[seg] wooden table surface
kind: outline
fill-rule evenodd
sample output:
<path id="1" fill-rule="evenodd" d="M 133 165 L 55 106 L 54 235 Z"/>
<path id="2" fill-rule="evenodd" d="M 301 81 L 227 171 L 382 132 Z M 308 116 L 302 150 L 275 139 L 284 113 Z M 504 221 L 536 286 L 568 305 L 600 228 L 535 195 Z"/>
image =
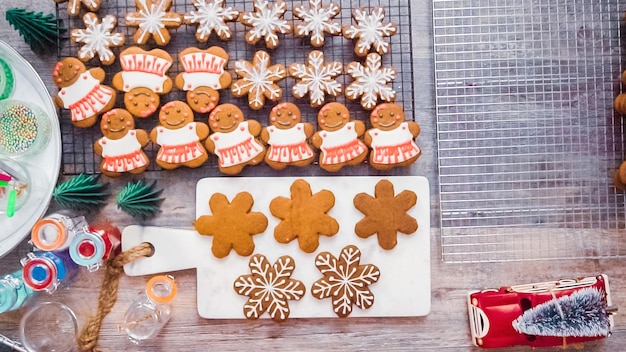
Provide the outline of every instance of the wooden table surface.
<path id="1" fill-rule="evenodd" d="M 506 262 L 502 263 L 451 264 L 442 262 L 440 245 L 436 161 L 436 128 L 435 121 L 431 23 L 431 3 L 426 0 L 413 1 L 413 50 L 415 77 L 423 77 L 415 85 L 416 118 L 423 129 L 418 141 L 424 152 L 412 169 L 411 174 L 427 176 L 431 184 L 431 208 L 432 304 L 430 314 L 424 317 L 404 318 L 292 319 L 280 324 L 265 318 L 257 321 L 235 320 L 208 320 L 199 317 L 196 310 L 196 276 L 193 269 L 174 273 L 179 286 L 178 295 L 174 302 L 171 320 L 157 337 L 138 346 L 131 343 L 117 328 L 128 306 L 142 290 L 148 277 L 121 277 L 118 300 L 112 311 L 104 320 L 98 345 L 105 351 L 203 351 L 282 350 L 293 351 L 316 350 L 426 350 L 477 351 L 470 340 L 466 303 L 466 293 L 471 290 L 565 278 L 571 278 L 605 273 L 609 276 L 615 305 L 621 308 L 626 307 L 626 272 L 623 259 Z M 202 175 L 192 169 L 172 172 L 150 172 L 145 178 L 157 179 L 166 199 L 162 215 L 143 224 L 176 227 L 189 227 L 194 219 L 194 196 L 195 184 Z M 102 270 L 93 273 L 83 271 L 70 287 L 60 289 L 52 295 L 42 294 L 35 299 L 59 301 L 74 307 L 81 316 L 94 312 L 103 275 Z M 51 73 L 56 56 L 40 57 L 35 55 L 3 17 L 0 21 L 0 38 L 15 47 L 39 72 L 52 94 L 57 92 L 51 81 Z M 583 346 L 584 350 L 607 351 L 623 351 L 626 340 L 625 318 L 619 314 L 615 318 L 615 328 L 611 337 Z M 114 204 L 109 204 L 98 212 L 87 214 L 89 222 L 110 221 L 121 228 L 138 222 L 117 210 Z M 21 310 L 0 314 L 0 333 L 13 338 L 18 336 L 18 323 L 25 310 Z M 9 272 L 30 249 L 25 241 L 14 250 L 0 259 L 0 273 Z M 54 14 L 54 2 L 48 1 L 27 0 L 19 3 L 27 8 Z M 110 180 L 112 189 L 119 189 L 128 181 L 127 177 L 119 180 Z M 0 2 L 3 12 L 13 4 Z M 511 350 L 525 351 L 530 348 L 520 347 Z M 578 350 L 582 346 L 567 346 Z"/>

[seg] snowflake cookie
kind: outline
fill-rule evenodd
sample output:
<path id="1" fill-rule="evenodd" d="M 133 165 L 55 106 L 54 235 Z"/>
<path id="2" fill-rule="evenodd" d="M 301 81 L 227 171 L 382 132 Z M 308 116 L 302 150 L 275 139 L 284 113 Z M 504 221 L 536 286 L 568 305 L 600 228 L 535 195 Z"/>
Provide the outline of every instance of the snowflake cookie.
<path id="1" fill-rule="evenodd" d="M 306 292 L 306 288 L 302 282 L 291 278 L 291 276 L 295 268 L 295 261 L 289 256 L 282 256 L 271 266 L 266 257 L 260 254 L 255 254 L 250 258 L 249 265 L 251 274 L 239 276 L 235 281 L 233 286 L 236 293 L 243 296 L 248 296 L 248 300 L 243 307 L 244 316 L 248 319 L 258 319 L 263 313 L 267 312 L 272 319 L 276 321 L 282 321 L 288 318 L 290 311 L 288 300 L 300 300 Z"/>
<path id="2" fill-rule="evenodd" d="M 324 54 L 320 51 L 314 50 L 308 54 L 308 65 L 295 63 L 289 66 L 289 74 L 298 80 L 292 89 L 293 95 L 298 98 L 301 98 L 308 94 L 310 95 L 310 103 L 312 107 L 319 107 L 325 103 L 325 94 L 336 96 L 341 93 L 341 84 L 334 79 L 342 73 L 342 64 L 338 62 L 325 63 L 324 58 Z"/>
<path id="3" fill-rule="evenodd" d="M 331 298 L 333 309 L 336 315 L 340 317 L 347 317 L 352 311 L 352 306 L 355 305 L 362 309 L 368 309 L 374 304 L 374 295 L 368 286 L 378 281 L 380 274 L 378 267 L 372 264 L 360 264 L 361 254 L 360 250 L 354 245 L 349 245 L 343 248 L 338 259 L 328 252 L 324 252 L 317 255 L 315 260 L 315 264 L 318 269 L 324 276 L 312 284 L 311 291 L 313 297 L 320 299 Z"/>
<path id="4" fill-rule="evenodd" d="M 200 42 L 207 42 L 212 32 L 215 32 L 220 39 L 225 40 L 231 38 L 231 31 L 225 22 L 230 21 L 236 21 L 239 15 L 239 11 L 230 7 L 225 7 L 225 0 L 193 0 L 193 4 L 196 10 L 184 15 L 184 24 L 197 24 L 196 39 Z"/>
<path id="5" fill-rule="evenodd" d="M 209 205 L 212 215 L 202 215 L 192 224 L 200 235 L 213 236 L 212 247 L 212 252 L 216 258 L 221 258 L 226 257 L 233 248 L 240 256 L 247 256 L 253 253 L 255 246 L 251 236 L 264 232 L 268 225 L 268 219 L 263 213 L 257 212 L 251 212 L 254 201 L 252 195 L 247 192 L 241 192 L 236 195 L 230 203 L 224 194 L 218 193 L 213 194 L 209 201 Z"/>
<path id="6" fill-rule="evenodd" d="M 245 39 L 248 44 L 255 45 L 262 37 L 265 41 L 267 48 L 272 49 L 278 47 L 279 41 L 277 33 L 287 34 L 291 33 L 292 27 L 283 18 L 284 14 L 287 9 L 285 2 L 281 0 L 277 0 L 274 4 L 270 5 L 268 0 L 253 0 L 254 12 L 248 12 L 239 18 L 242 24 L 252 28 L 245 34 Z"/>
<path id="7" fill-rule="evenodd" d="M 285 66 L 278 64 L 270 66 L 270 55 L 264 51 L 256 51 L 252 63 L 241 59 L 235 63 L 235 72 L 240 78 L 231 85 L 231 91 L 234 96 L 241 97 L 247 94 L 249 107 L 255 110 L 259 110 L 264 106 L 266 97 L 272 101 L 278 101 L 282 96 L 282 89 L 275 83 L 285 78 L 286 74 Z"/>
<path id="8" fill-rule="evenodd" d="M 365 9 L 361 8 L 353 10 L 352 16 L 357 25 L 344 26 L 342 30 L 343 36 L 347 39 L 357 39 L 354 51 L 357 56 L 366 56 L 372 48 L 381 55 L 386 54 L 389 50 L 389 43 L 384 40 L 384 37 L 388 37 L 394 35 L 398 29 L 394 23 L 383 23 L 385 12 L 383 8 L 378 7 L 374 7 L 369 14 Z"/>
<path id="9" fill-rule="evenodd" d="M 301 24 L 296 25 L 295 30 L 295 35 L 301 37 L 310 36 L 311 45 L 315 47 L 320 47 L 324 45 L 326 32 L 333 35 L 341 34 L 342 30 L 340 24 L 332 21 L 340 12 L 340 7 L 337 3 L 332 3 L 325 8 L 322 4 L 322 0 L 309 0 L 309 6 L 297 5 L 293 8 L 293 12 L 294 16 L 302 20 Z"/>
<path id="10" fill-rule="evenodd" d="M 346 71 L 354 80 L 345 90 L 346 98 L 354 100 L 361 98 L 361 106 L 368 111 L 374 109 L 379 98 L 384 101 L 391 102 L 395 101 L 396 92 L 387 84 L 396 78 L 396 71 L 392 68 L 382 68 L 382 57 L 374 52 L 367 55 L 365 66 L 358 62 L 351 62 L 347 67 Z"/>
<path id="11" fill-rule="evenodd" d="M 406 213 L 417 203 L 417 197 L 415 193 L 409 190 L 405 190 L 395 195 L 393 184 L 387 180 L 381 180 L 375 185 L 374 198 L 366 193 L 360 193 L 356 195 L 353 201 L 355 207 L 366 216 L 355 225 L 355 233 L 362 238 L 367 238 L 377 233 L 379 246 L 384 249 L 389 250 L 395 247 L 397 243 L 397 233 L 410 234 L 414 233 L 418 228 L 418 224 L 415 218 Z"/>
<path id="12" fill-rule="evenodd" d="M 319 236 L 333 236 L 339 231 L 339 223 L 328 214 L 335 204 L 335 198 L 332 192 L 324 189 L 317 193 L 313 194 L 309 183 L 301 179 L 297 179 L 290 187 L 291 198 L 279 196 L 270 202 L 270 213 L 281 220 L 274 230 L 274 237 L 280 243 L 288 243 L 297 238 L 299 247 L 306 253 L 311 253 L 319 247 Z"/>
<path id="13" fill-rule="evenodd" d="M 172 0 L 134 0 L 138 11 L 129 13 L 125 16 L 126 25 L 138 28 L 134 35 L 134 42 L 137 44 L 146 44 L 151 36 L 155 41 L 158 46 L 164 46 L 168 44 L 171 38 L 168 28 L 178 28 L 183 22 L 183 15 L 173 12 L 168 12 L 172 4 Z"/>
<path id="14" fill-rule="evenodd" d="M 70 31 L 73 42 L 85 44 L 79 49 L 78 56 L 79 59 L 86 62 L 98 54 L 100 60 L 103 65 L 110 65 L 115 61 L 115 56 L 110 48 L 122 46 L 126 40 L 123 33 L 111 33 L 116 25 L 116 18 L 112 15 L 107 15 L 100 21 L 94 13 L 89 12 L 82 17 L 86 27 L 85 29 L 74 29 Z"/>
<path id="15" fill-rule="evenodd" d="M 85 6 L 88 10 L 93 11 L 98 11 L 101 5 L 101 0 L 55 0 L 55 3 L 61 3 L 68 2 L 67 7 L 67 11 L 70 16 L 78 16 L 80 12 L 81 8 L 81 4 Z"/>

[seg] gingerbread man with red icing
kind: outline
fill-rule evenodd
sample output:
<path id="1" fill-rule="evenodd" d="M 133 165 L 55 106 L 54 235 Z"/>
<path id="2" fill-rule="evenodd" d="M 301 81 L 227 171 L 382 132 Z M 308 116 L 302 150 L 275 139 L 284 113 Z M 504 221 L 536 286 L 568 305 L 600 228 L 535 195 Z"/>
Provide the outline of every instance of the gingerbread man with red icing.
<path id="1" fill-rule="evenodd" d="M 152 130 L 150 134 L 150 139 L 156 144 L 160 146 L 156 158 L 156 163 L 164 169 L 173 169 L 183 166 L 194 168 L 201 166 L 208 159 L 208 155 L 202 144 L 209 134 L 209 127 L 204 123 L 194 121 L 194 115 L 192 109 L 185 103 L 181 101 L 171 101 L 162 106 L 159 113 L 159 125 Z"/>
<path id="2" fill-rule="evenodd" d="M 101 84 L 105 77 L 105 71 L 98 67 L 87 70 L 84 64 L 78 59 L 71 57 L 67 57 L 58 62 L 55 66 L 53 72 L 53 79 L 56 86 L 60 89 L 55 99 L 56 106 L 70 110 L 72 123 L 77 127 L 86 128 L 94 125 L 97 121 L 97 116 L 113 108 L 115 101 L 116 93 L 111 87 Z"/>
<path id="3" fill-rule="evenodd" d="M 349 112 L 345 105 L 335 102 L 324 105 L 318 113 L 318 123 L 320 130 L 315 133 L 311 139 L 312 144 L 321 151 L 319 159 L 319 164 L 322 169 L 331 172 L 336 172 L 346 165 L 356 165 L 361 163 L 367 157 L 368 149 L 361 139 L 365 131 L 365 126 L 363 122 L 357 120 L 351 121 Z"/>
<path id="4" fill-rule="evenodd" d="M 315 156 L 313 149 L 308 142 L 309 138 L 313 135 L 314 129 L 311 124 L 301 122 L 301 113 L 299 108 L 293 103 L 280 103 L 273 108 L 270 113 L 270 126 L 264 127 L 261 133 L 261 140 L 269 146 L 265 158 L 265 162 L 271 167 L 278 170 L 283 169 L 289 165 L 302 167 L 311 164 Z"/>
<path id="5" fill-rule="evenodd" d="M 245 120 L 243 113 L 238 107 L 232 104 L 221 104 L 214 109 L 209 116 L 209 127 L 213 133 L 207 139 L 205 143 L 206 149 L 211 153 L 216 155 L 219 160 L 219 169 L 222 173 L 232 175 L 240 173 L 246 165 L 256 165 L 263 161 L 266 151 L 265 147 L 257 138 L 261 132 L 262 128 L 259 122 L 252 120 Z"/>
<path id="6" fill-rule="evenodd" d="M 414 140 L 420 133 L 420 127 L 415 121 L 405 121 L 405 116 L 401 106 L 394 103 L 385 103 L 377 106 L 372 112 L 370 116 L 370 121 L 373 127 L 366 132 L 364 138 L 364 142 L 371 147 L 371 151 L 369 159 L 370 164 L 377 170 L 387 170 L 397 166 L 404 166 L 412 164 L 418 159 L 421 154 L 421 150 L 416 144 Z"/>
<path id="7" fill-rule="evenodd" d="M 135 122 L 133 116 L 126 110 L 119 108 L 105 113 L 102 117 L 100 124 L 101 130 L 104 136 L 97 140 L 94 144 L 94 152 L 103 158 L 100 164 L 100 169 L 103 174 L 112 177 L 117 177 L 126 172 L 133 174 L 144 172 L 149 164 L 149 160 L 144 152 L 142 148 L 146 146 L 149 140 L 147 132 L 141 129 L 135 129 Z"/>

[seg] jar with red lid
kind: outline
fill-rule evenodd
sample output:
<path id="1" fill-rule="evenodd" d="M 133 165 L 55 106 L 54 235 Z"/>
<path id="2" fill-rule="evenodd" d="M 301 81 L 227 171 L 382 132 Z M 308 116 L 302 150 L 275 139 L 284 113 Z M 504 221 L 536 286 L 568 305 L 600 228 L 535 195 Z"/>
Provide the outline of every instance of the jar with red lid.
<path id="1" fill-rule="evenodd" d="M 21 259 L 21 263 L 23 267 L 23 277 L 24 283 L 34 291 L 46 291 L 50 293 L 54 292 L 62 281 L 67 281 L 77 273 L 79 268 L 76 264 L 71 261 L 66 251 L 49 252 L 47 251 L 35 251 L 27 254 L 26 258 Z"/>
<path id="2" fill-rule="evenodd" d="M 97 271 L 104 261 L 119 254 L 121 247 L 121 233 L 117 227 L 110 225 L 102 225 L 100 226 L 88 227 L 84 232 L 74 237 L 69 247 L 69 253 L 72 260 L 78 265 L 86 267 L 90 271 Z"/>

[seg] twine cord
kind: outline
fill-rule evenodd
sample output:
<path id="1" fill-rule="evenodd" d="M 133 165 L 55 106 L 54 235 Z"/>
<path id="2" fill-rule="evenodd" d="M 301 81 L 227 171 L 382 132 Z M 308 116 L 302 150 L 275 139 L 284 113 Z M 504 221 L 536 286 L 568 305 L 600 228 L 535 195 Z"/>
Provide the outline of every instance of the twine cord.
<path id="1" fill-rule="evenodd" d="M 105 275 L 98 299 L 98 307 L 96 315 L 89 318 L 81 332 L 78 338 L 78 344 L 81 351 L 97 351 L 96 347 L 102 322 L 105 317 L 112 309 L 117 300 L 118 287 L 121 274 L 124 272 L 124 265 L 134 261 L 143 257 L 147 257 L 153 255 L 153 248 L 151 244 L 147 243 L 143 243 L 121 253 L 115 257 L 104 262 Z"/>

